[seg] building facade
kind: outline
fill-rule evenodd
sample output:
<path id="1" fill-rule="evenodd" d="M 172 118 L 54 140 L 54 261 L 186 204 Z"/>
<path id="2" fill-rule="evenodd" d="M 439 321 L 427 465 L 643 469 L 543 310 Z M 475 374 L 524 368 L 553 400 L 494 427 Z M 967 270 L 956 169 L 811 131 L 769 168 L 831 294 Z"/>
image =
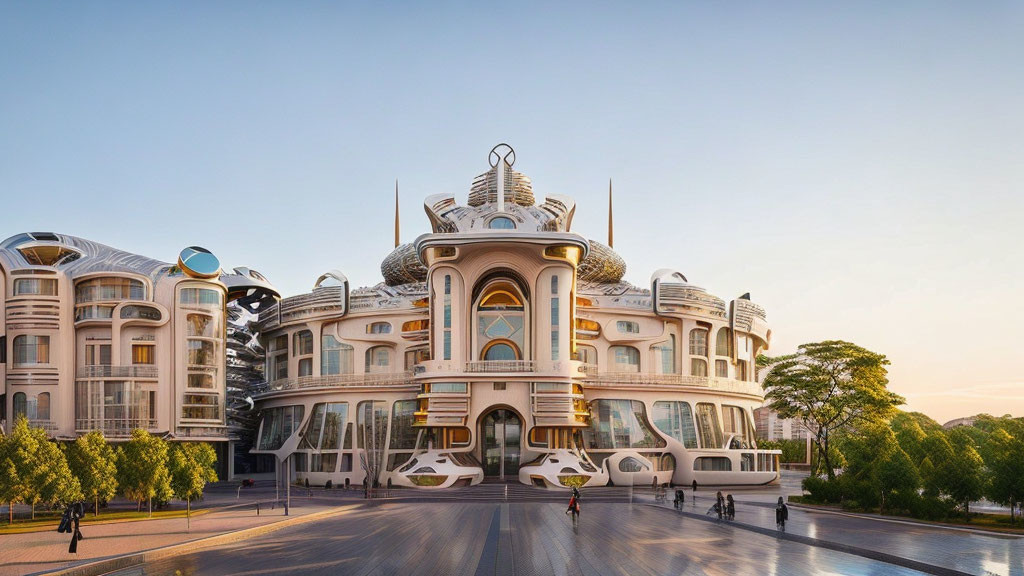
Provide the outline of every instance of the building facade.
<path id="1" fill-rule="evenodd" d="M 175 265 L 124 252 L 77 237 L 50 233 L 23 233 L 0 243 L 0 399 L 5 430 L 9 432 L 15 417 L 26 416 L 32 425 L 45 428 L 54 439 L 70 440 L 93 429 L 116 441 L 127 438 L 133 429 L 142 428 L 169 439 L 215 442 L 222 463 L 227 463 L 226 306 L 230 300 L 240 307 L 258 308 L 260 302 L 274 302 L 279 295 L 259 273 L 240 267 L 226 274 L 213 254 L 197 246 L 184 249 Z"/>
<path id="2" fill-rule="evenodd" d="M 491 168 L 473 181 L 466 206 L 450 195 L 431 196 L 423 204 L 432 230 L 406 245 L 398 242 L 396 205 L 396 248 L 381 265 L 384 283 L 354 290 L 341 271 L 322 273 L 310 293 L 290 297 L 259 311 L 258 330 L 266 356 L 266 385 L 254 399 L 262 415 L 254 452 L 274 455 L 295 479 L 313 484 L 361 484 L 374 477 L 382 484 L 429 488 L 478 483 L 489 477 L 551 487 L 665 483 L 764 484 L 778 479 L 778 451 L 757 450 L 752 411 L 764 401 L 753 371 L 755 357 L 771 343 L 764 310 L 744 295 L 726 303 L 670 269 L 654 272 L 649 288 L 624 283 L 625 262 L 613 250 L 610 213 L 608 245 L 572 233 L 575 201 L 554 194 L 537 204 L 529 178 L 513 170 L 514 151 L 502 144 L 490 152 Z"/>
<path id="3" fill-rule="evenodd" d="M 788 440 L 803 440 L 814 436 L 800 420 L 789 418 L 781 418 L 777 412 L 767 407 L 762 407 L 754 410 L 755 425 L 758 438 L 771 441 Z"/>

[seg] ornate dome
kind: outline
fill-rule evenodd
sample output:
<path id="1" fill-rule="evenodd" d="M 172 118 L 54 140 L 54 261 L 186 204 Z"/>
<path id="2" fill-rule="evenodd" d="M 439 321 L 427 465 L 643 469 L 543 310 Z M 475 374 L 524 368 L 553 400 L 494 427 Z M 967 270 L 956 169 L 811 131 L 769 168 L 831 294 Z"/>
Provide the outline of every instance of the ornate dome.
<path id="1" fill-rule="evenodd" d="M 505 201 L 528 207 L 534 206 L 535 202 L 530 178 L 519 172 L 512 170 L 510 165 L 506 163 L 504 184 L 505 192 Z M 480 206 L 487 203 L 497 203 L 497 171 L 496 167 L 476 177 L 473 181 L 469 195 L 468 205 L 474 207 Z"/>
<path id="2" fill-rule="evenodd" d="M 394 286 L 426 281 L 427 269 L 420 260 L 413 244 L 402 244 L 393 250 L 383 261 L 381 265 L 381 271 L 387 285 Z"/>
<path id="3" fill-rule="evenodd" d="M 578 269 L 578 276 L 580 281 L 607 284 L 614 284 L 620 282 L 625 273 L 626 267 L 625 261 L 611 248 L 597 241 L 589 240 L 590 250 L 588 254 L 580 263 Z"/>

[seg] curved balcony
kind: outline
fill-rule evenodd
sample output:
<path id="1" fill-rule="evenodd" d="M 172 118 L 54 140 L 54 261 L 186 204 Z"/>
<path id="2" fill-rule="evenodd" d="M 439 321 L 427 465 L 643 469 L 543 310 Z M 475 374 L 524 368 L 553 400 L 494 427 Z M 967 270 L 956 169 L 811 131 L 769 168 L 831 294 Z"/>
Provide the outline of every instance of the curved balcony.
<path id="1" fill-rule="evenodd" d="M 642 387 L 646 386 L 669 387 L 701 388 L 713 391 L 749 395 L 763 397 L 763 390 L 759 382 L 742 381 L 730 379 L 674 374 L 662 374 L 623 372 L 596 372 L 587 374 L 583 381 L 589 387 Z"/>
<path id="2" fill-rule="evenodd" d="M 352 374 L 346 374 L 319 376 L 308 376 L 283 379 L 267 382 L 258 387 L 260 395 L 289 390 L 324 388 L 376 388 L 385 387 L 408 388 L 417 386 L 412 382 L 412 372 L 406 371 L 404 372 Z"/>

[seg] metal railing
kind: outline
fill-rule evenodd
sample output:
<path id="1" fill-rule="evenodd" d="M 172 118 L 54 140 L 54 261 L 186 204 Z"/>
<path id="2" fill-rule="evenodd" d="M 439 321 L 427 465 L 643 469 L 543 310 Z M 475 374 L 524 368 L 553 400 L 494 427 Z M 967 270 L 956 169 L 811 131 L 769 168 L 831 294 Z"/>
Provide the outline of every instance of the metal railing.
<path id="1" fill-rule="evenodd" d="M 763 389 L 758 382 L 742 381 L 724 378 L 717 378 L 675 374 L 661 374 L 622 372 L 604 372 L 594 375 L 587 374 L 585 381 L 589 386 L 639 385 L 666 386 L 677 386 L 707 388 L 719 391 L 763 396 Z"/>
<path id="2" fill-rule="evenodd" d="M 503 373 L 526 372 L 535 372 L 535 363 L 531 361 L 514 360 L 516 361 L 474 361 L 466 363 L 465 372 L 470 373 L 481 373 L 494 372 Z"/>
<path id="3" fill-rule="evenodd" d="M 262 392 L 273 392 L 287 390 L 309 388 L 400 386 L 404 387 L 413 385 L 411 370 L 402 372 L 353 374 L 346 374 L 319 376 L 310 376 L 282 379 L 265 383 L 257 388 Z"/>
<path id="4" fill-rule="evenodd" d="M 124 419 L 120 420 L 98 419 L 76 419 L 75 424 L 76 432 L 85 433 L 94 430 L 101 430 L 105 436 L 112 437 L 125 437 L 130 436 L 132 431 L 140 428 L 148 430 L 154 430 L 157 426 L 157 419 L 152 419 L 145 418 L 141 419 Z"/>
<path id="5" fill-rule="evenodd" d="M 123 366 L 101 365 L 93 366 L 80 366 L 77 370 L 77 378 L 158 378 L 158 368 L 153 365 L 131 365 Z"/>
<path id="6" fill-rule="evenodd" d="M 32 419 L 28 421 L 29 426 L 33 428 L 42 428 L 48 431 L 54 431 L 58 429 L 57 425 L 54 421 L 50 420 L 44 420 Z"/>

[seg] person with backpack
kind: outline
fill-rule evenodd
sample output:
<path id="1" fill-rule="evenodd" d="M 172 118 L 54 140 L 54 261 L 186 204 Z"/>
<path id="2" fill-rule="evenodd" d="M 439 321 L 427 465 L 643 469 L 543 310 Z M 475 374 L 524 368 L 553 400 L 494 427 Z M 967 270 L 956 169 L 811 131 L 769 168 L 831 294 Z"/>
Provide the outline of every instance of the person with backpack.
<path id="1" fill-rule="evenodd" d="M 780 496 L 778 499 L 777 505 L 775 509 L 776 513 L 776 518 L 777 528 L 785 532 L 785 524 L 788 519 L 788 506 L 784 503 L 784 498 Z"/>

